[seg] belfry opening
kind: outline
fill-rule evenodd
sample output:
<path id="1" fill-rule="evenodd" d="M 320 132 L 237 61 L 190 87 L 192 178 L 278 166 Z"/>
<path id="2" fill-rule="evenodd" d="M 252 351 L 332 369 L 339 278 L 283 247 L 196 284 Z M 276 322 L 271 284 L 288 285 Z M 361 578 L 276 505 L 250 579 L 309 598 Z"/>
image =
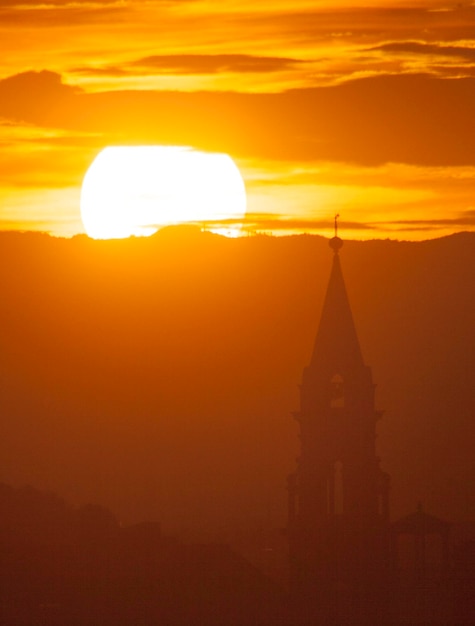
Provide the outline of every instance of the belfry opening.
<path id="1" fill-rule="evenodd" d="M 364 362 L 342 273 L 340 255 L 343 243 L 338 234 L 335 217 L 335 235 L 329 243 L 333 253 L 332 267 L 310 363 L 304 370 L 300 393 L 300 408 L 294 415 L 299 424 L 300 452 L 295 470 L 288 478 L 289 504 L 287 531 L 289 547 L 290 591 L 296 607 L 320 623 L 372 623 L 383 623 L 386 614 L 390 567 L 389 476 L 381 469 L 376 450 L 376 425 L 382 414 L 375 407 L 375 389 L 370 368 Z"/>

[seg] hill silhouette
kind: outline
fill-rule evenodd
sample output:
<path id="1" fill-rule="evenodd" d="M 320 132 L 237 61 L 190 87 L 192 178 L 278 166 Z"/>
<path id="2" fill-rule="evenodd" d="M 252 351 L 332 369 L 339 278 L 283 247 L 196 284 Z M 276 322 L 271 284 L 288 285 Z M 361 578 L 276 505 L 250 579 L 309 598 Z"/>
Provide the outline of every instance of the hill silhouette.
<path id="1" fill-rule="evenodd" d="M 54 494 L 45 493 L 31 487 L 13 488 L 0 483 L 0 544 L 3 550 L 0 565 L 0 622 L 10 626 L 70 624 L 80 626 L 87 624 L 119 625 L 164 623 L 172 625 L 211 624 L 283 624 L 281 591 L 241 557 L 222 544 L 184 544 L 162 534 L 159 524 L 145 523 L 121 527 L 112 513 L 103 507 L 96 505 L 73 507 Z"/>
<path id="2" fill-rule="evenodd" d="M 297 428 L 289 413 L 298 407 L 298 384 L 309 361 L 331 264 L 327 240 L 314 236 L 276 238 L 261 236 L 232 240 L 190 229 L 170 228 L 148 239 L 93 241 L 81 235 L 69 240 L 29 233 L 0 233 L 1 267 L 0 348 L 1 480 L 14 485 L 30 484 L 60 493 L 76 504 L 97 501 L 112 509 L 125 524 L 157 519 L 171 532 L 218 538 L 249 527 L 284 526 L 286 511 L 285 479 L 298 453 Z M 384 469 L 392 475 L 392 507 L 395 517 L 413 510 L 418 499 L 435 514 L 454 521 L 475 519 L 473 441 L 475 346 L 475 234 L 462 233 L 448 238 L 417 243 L 387 241 L 345 242 L 340 258 L 364 358 L 377 382 L 377 406 L 386 412 L 379 425 L 378 448 Z"/>

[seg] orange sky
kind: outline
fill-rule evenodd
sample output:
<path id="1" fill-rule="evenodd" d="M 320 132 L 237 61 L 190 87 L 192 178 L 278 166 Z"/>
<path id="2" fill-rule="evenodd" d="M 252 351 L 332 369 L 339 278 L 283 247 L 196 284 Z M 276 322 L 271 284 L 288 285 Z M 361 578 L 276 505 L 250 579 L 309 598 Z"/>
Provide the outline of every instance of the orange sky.
<path id="1" fill-rule="evenodd" d="M 230 1 L 172 0 L 73 0 L 0 0 L 0 229 L 44 230 L 64 236 L 82 232 L 79 210 L 80 185 L 88 166 L 101 147 L 117 144 L 171 144 L 227 152 L 235 159 L 244 177 L 248 194 L 247 230 L 267 233 L 310 232 L 329 234 L 333 215 L 338 212 L 347 236 L 422 239 L 475 228 L 475 2 L 377 1 L 358 2 L 293 0 Z"/>

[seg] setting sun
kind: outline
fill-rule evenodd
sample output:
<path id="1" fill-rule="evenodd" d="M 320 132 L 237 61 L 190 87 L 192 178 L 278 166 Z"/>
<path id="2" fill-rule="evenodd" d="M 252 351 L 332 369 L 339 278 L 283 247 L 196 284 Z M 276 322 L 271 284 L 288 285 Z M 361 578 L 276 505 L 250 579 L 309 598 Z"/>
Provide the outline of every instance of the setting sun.
<path id="1" fill-rule="evenodd" d="M 136 146 L 132 147 L 108 147 L 101 151 L 88 169 L 83 182 L 81 194 L 81 213 L 84 227 L 88 235 L 94 238 L 121 238 L 133 235 L 146 236 L 154 233 L 162 226 L 186 223 L 201 223 L 209 226 L 211 230 L 223 232 L 222 222 L 238 220 L 244 217 L 246 209 L 246 192 L 241 174 L 232 159 L 225 154 L 203 152 L 184 147 L 152 146 Z"/>

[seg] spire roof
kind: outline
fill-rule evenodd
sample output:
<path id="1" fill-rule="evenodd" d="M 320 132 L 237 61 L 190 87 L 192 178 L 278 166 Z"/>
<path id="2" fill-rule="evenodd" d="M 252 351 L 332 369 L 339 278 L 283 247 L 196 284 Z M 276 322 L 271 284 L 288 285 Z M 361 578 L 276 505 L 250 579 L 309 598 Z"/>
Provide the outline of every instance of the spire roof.
<path id="1" fill-rule="evenodd" d="M 333 263 L 313 352 L 310 367 L 323 368 L 334 374 L 344 374 L 364 366 L 363 360 L 350 306 L 341 269 L 339 252 L 344 242 L 336 235 L 329 243 L 334 252 Z"/>

